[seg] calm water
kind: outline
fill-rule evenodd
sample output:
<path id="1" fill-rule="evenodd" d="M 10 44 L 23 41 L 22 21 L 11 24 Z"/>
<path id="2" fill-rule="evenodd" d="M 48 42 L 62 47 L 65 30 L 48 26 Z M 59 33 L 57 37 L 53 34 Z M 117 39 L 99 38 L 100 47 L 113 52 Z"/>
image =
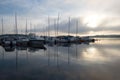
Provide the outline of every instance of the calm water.
<path id="1" fill-rule="evenodd" d="M 55 45 L 48 44 L 50 45 L 45 45 L 47 48 L 47 50 L 40 49 L 26 48 L 25 47 L 19 48 L 11 48 L 14 50 L 9 49 L 9 47 L 6 48 L 7 52 L 3 47 L 0 47 L 0 80 L 120 80 L 120 39 L 111 38 L 113 39 L 108 38 L 104 38 L 97 42 L 88 44 L 89 43 L 84 44 L 74 45 L 63 44 Z"/>

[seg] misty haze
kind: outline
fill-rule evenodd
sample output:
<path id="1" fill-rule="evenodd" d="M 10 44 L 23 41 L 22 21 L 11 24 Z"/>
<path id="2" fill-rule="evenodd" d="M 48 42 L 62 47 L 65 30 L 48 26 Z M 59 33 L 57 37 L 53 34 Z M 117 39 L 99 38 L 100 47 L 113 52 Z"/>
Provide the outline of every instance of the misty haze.
<path id="1" fill-rule="evenodd" d="M 120 49 L 120 8 L 119 10 L 120 4 L 120 0 L 50 0 L 0 0 L 0 80 L 120 80 Z"/>

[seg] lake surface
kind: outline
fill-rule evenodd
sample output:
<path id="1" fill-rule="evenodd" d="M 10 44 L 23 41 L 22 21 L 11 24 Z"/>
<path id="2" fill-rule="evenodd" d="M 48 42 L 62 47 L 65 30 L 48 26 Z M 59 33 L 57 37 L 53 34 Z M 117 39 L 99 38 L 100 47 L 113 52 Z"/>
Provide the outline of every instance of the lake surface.
<path id="1" fill-rule="evenodd" d="M 12 46 L 12 49 L 8 47 L 5 49 L 2 47 L 0 47 L 0 80 L 120 80 L 120 38 L 102 38 L 98 41 L 97 41 L 94 43 L 76 44 L 67 44 L 51 45 L 53 44 L 45 45 L 46 49 L 47 50 L 30 48 L 23 47 L 13 48 Z"/>

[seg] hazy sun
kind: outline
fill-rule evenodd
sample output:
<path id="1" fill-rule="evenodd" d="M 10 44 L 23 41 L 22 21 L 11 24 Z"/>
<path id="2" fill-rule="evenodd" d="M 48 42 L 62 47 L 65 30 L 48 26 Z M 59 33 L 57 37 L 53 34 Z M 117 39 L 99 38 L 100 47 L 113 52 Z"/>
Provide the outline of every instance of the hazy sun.
<path id="1" fill-rule="evenodd" d="M 99 24 L 101 20 L 101 16 L 97 15 L 88 15 L 90 16 L 86 16 L 84 19 L 84 23 L 87 27 L 94 28 L 98 27 Z"/>

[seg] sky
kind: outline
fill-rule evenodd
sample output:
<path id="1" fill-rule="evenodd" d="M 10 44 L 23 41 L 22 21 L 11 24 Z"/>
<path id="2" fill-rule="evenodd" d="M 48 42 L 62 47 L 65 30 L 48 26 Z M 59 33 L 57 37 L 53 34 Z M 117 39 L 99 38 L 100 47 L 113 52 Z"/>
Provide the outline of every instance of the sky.
<path id="1" fill-rule="evenodd" d="M 15 12 L 17 15 L 17 21 L 18 29 L 19 33 L 25 33 L 26 22 L 27 20 L 27 23 L 28 31 L 33 32 L 33 31 L 40 35 L 45 35 L 49 28 L 50 35 L 55 35 L 55 31 L 56 29 L 54 25 L 55 25 L 57 21 L 59 22 L 58 29 L 59 32 L 57 33 L 60 35 L 67 35 L 68 33 L 68 27 L 70 27 L 70 33 L 71 35 L 75 35 L 76 33 L 76 31 L 78 31 L 78 35 L 92 35 L 111 34 L 120 34 L 120 8 L 119 10 L 120 4 L 120 0 L 0 0 L 0 16 L 1 20 L 3 17 L 3 22 L 4 32 L 5 34 L 10 33 L 14 33 L 15 29 Z M 2 31 L 2 24 L 0 21 L 0 27 Z M 50 21 L 49 27 L 48 24 L 48 16 Z M 58 15 L 59 13 L 59 21 L 58 20 Z M 78 29 L 77 26 L 77 24 L 78 25 Z"/>

